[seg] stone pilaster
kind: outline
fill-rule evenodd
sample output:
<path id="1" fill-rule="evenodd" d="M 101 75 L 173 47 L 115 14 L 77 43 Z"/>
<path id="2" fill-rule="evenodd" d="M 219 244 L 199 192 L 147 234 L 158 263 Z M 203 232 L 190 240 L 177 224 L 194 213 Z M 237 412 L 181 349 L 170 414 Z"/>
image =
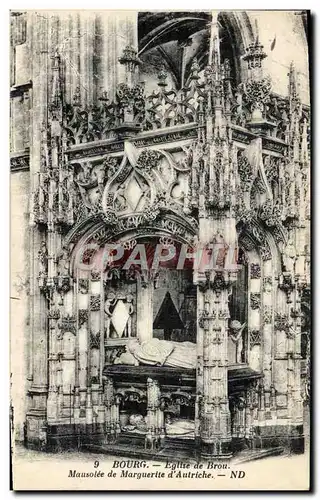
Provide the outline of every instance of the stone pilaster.
<path id="1" fill-rule="evenodd" d="M 86 399 L 87 377 L 88 365 L 89 339 L 89 282 L 89 278 L 80 278 L 78 275 L 77 280 L 77 293 L 76 300 L 78 309 L 78 313 L 77 350 L 77 364 L 76 383 L 79 387 L 79 408 L 80 406 L 79 416 L 83 417 L 85 413 Z"/>
<path id="2" fill-rule="evenodd" d="M 198 312 L 198 323 L 199 333 L 203 340 L 203 353 L 202 376 L 197 378 L 197 392 L 202 392 L 199 400 L 201 453 L 205 457 L 230 457 L 231 434 L 228 392 L 228 361 L 227 348 L 228 328 L 227 324 L 229 316 L 228 305 L 228 288 L 230 276 L 226 275 L 222 272 L 216 272 L 211 282 L 200 284 L 198 292 L 199 304 L 203 304 L 204 309 Z"/>
<path id="3" fill-rule="evenodd" d="M 160 434 L 161 428 L 159 427 L 159 423 L 160 403 L 160 390 L 158 382 L 148 377 L 147 384 L 147 432 L 145 440 L 145 447 L 148 449 L 154 449 L 158 447 L 160 443 Z"/>
<path id="4" fill-rule="evenodd" d="M 272 406 L 271 395 L 273 384 L 273 368 L 272 366 L 274 353 L 273 344 L 273 333 L 274 311 L 274 281 L 272 260 L 270 259 L 262 262 L 262 273 L 261 277 L 262 281 L 261 291 L 262 297 L 262 308 L 261 312 L 262 328 L 262 369 L 264 376 L 264 384 L 266 403 L 266 407 L 269 408 Z"/>
<path id="5" fill-rule="evenodd" d="M 30 232 L 30 326 L 31 333 L 29 357 L 29 377 L 30 385 L 28 389 L 29 403 L 29 408 L 26 415 L 27 425 L 27 438 L 30 446 L 45 447 L 45 428 L 47 416 L 46 412 L 48 388 L 48 354 L 47 350 L 48 340 L 47 318 L 48 306 L 46 295 L 39 288 L 38 278 L 41 270 L 38 253 L 46 242 L 46 234 L 32 225 Z M 47 126 L 48 83 L 47 79 L 48 69 L 48 45 L 47 40 L 48 22 L 47 15 L 39 16 L 35 13 L 30 13 L 29 20 L 32 24 L 32 40 L 33 54 L 32 63 L 32 79 L 34 87 L 32 94 L 32 104 L 33 110 L 31 124 L 32 143 L 30 149 L 30 166 L 31 188 L 32 192 L 36 192 L 38 185 L 40 168 L 42 157 L 43 142 L 42 128 Z M 43 273 L 47 272 L 44 264 Z"/>
<path id="6" fill-rule="evenodd" d="M 252 258 L 249 265 L 248 302 L 248 360 L 250 367 L 257 371 L 261 371 L 262 367 L 262 342 L 261 313 L 262 307 L 261 284 L 261 267 L 260 260 L 256 253 L 252 253 Z"/>
<path id="7" fill-rule="evenodd" d="M 47 407 L 47 414 L 48 422 L 57 420 L 58 416 L 57 410 L 58 408 L 58 369 L 59 363 L 58 338 L 58 321 L 60 317 L 60 310 L 52 305 L 50 308 L 48 315 L 49 319 L 49 354 L 48 358 L 49 384 L 49 389 Z"/>
<path id="8" fill-rule="evenodd" d="M 200 177 L 198 198 L 199 206 L 199 240 L 200 248 L 212 248 L 211 264 L 208 270 L 199 269 L 193 277 L 198 286 L 198 329 L 197 333 L 198 355 L 197 379 L 196 430 L 199 421 L 200 442 L 202 457 L 230 457 L 231 431 L 228 392 L 228 324 L 229 316 L 228 301 L 229 287 L 236 278 L 236 268 L 234 260 L 237 244 L 237 238 L 233 208 L 236 200 L 234 175 L 235 161 L 235 152 L 228 129 L 228 97 L 225 93 L 224 77 L 225 72 L 221 69 L 219 27 L 217 20 L 217 12 L 212 12 L 212 18 L 209 51 L 209 64 L 205 71 L 205 90 L 208 100 L 205 123 L 205 153 L 202 157 L 203 167 Z"/>
<path id="9" fill-rule="evenodd" d="M 127 46 L 137 48 L 138 27 L 137 22 L 137 12 L 131 11 L 116 12 L 98 12 L 96 19 L 96 30 L 97 42 L 101 50 L 100 52 L 101 56 L 97 62 L 97 92 L 98 98 L 105 90 L 108 94 L 109 101 L 114 101 L 116 94 L 116 88 L 118 84 L 126 80 L 125 67 L 118 62 Z"/>

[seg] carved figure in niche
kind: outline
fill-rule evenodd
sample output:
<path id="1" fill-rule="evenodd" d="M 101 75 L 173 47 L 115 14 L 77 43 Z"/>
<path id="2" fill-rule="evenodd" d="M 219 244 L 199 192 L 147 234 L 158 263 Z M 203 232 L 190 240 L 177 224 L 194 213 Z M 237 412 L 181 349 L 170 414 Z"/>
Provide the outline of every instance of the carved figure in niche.
<path id="1" fill-rule="evenodd" d="M 125 327 L 123 337 L 131 337 L 132 323 L 132 315 L 134 311 L 133 300 L 133 296 L 130 294 L 129 294 L 126 301 L 127 303 L 128 313 L 129 315 L 127 323 Z"/>
<path id="2" fill-rule="evenodd" d="M 69 260 L 68 249 L 64 247 L 63 247 L 59 253 L 57 257 L 58 268 L 57 272 L 58 276 L 68 276 L 69 272 Z"/>
<path id="3" fill-rule="evenodd" d="M 296 250 L 292 238 L 290 238 L 286 246 L 282 255 L 283 266 L 283 270 L 286 272 L 290 272 L 290 273 L 294 272 L 294 266 L 296 258 Z"/>
<path id="4" fill-rule="evenodd" d="M 310 274 L 310 249 L 309 245 L 305 245 L 305 274 L 308 275 Z"/>
<path id="5" fill-rule="evenodd" d="M 119 186 L 118 190 L 115 194 L 114 201 L 114 207 L 117 211 L 121 211 L 125 210 L 128 206 L 127 200 L 125 194 L 125 186 L 121 185 L 122 186 Z"/>
<path id="6" fill-rule="evenodd" d="M 40 249 L 38 253 L 39 265 L 39 275 L 42 276 L 47 274 L 48 266 L 48 253 L 46 243 L 44 240 L 41 244 L 41 245 Z"/>
<path id="7" fill-rule="evenodd" d="M 116 297 L 114 293 L 109 293 L 105 302 L 105 304 L 104 309 L 106 314 L 105 329 L 106 338 L 110 338 L 110 333 L 111 319 L 112 313 L 111 308 L 115 305 L 116 301 Z"/>
<path id="8" fill-rule="evenodd" d="M 216 259 L 213 263 L 214 266 L 219 267 L 224 267 L 225 260 L 228 248 L 228 246 L 225 241 L 222 235 L 218 234 L 213 238 L 212 242 L 213 244 L 213 250 L 215 258 Z"/>
<path id="9" fill-rule="evenodd" d="M 39 209 L 40 211 L 44 210 L 46 201 L 47 191 L 45 187 L 40 183 L 39 188 L 38 201 L 39 205 Z"/>
<path id="10" fill-rule="evenodd" d="M 237 320 L 233 320 L 230 324 L 229 331 L 229 335 L 231 339 L 236 345 L 236 363 L 242 363 L 243 338 L 242 334 L 244 329 L 246 325 L 245 321 L 241 326 L 241 323 Z"/>
<path id="11" fill-rule="evenodd" d="M 170 179 L 171 173 L 171 168 L 170 164 L 166 161 L 161 161 L 158 165 L 158 170 L 161 176 L 164 181 L 168 181 Z"/>
<path id="12" fill-rule="evenodd" d="M 102 194 L 100 189 L 93 189 L 95 190 L 87 191 L 86 196 L 91 206 L 94 207 L 94 206 L 98 207 L 102 197 Z"/>

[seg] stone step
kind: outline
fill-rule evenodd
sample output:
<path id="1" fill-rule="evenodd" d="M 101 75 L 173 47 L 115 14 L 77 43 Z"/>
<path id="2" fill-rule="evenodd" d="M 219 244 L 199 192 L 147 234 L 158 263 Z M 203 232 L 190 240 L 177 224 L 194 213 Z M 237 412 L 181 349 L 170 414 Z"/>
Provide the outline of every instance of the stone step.
<path id="1" fill-rule="evenodd" d="M 283 454 L 284 452 L 284 448 L 282 447 L 276 447 L 274 448 L 254 450 L 246 450 L 238 453 L 233 462 L 235 464 L 240 464 L 257 460 L 273 456 L 277 456 Z"/>
<path id="2" fill-rule="evenodd" d="M 158 450 L 145 449 L 144 444 L 144 435 L 139 436 L 135 435 L 129 439 L 128 436 L 119 436 L 117 443 L 101 444 L 82 444 L 80 450 L 112 456 L 128 457 L 140 459 L 164 461 L 183 461 L 194 462 L 199 461 L 200 457 L 192 440 L 187 446 L 186 441 L 180 440 L 175 441 L 174 439 L 167 441 L 164 447 Z M 233 464 L 240 464 L 257 460 L 273 456 L 277 456 L 284 453 L 284 447 L 275 447 L 275 448 L 252 450 L 244 450 L 236 454 L 232 461 Z"/>
<path id="3" fill-rule="evenodd" d="M 81 446 L 81 450 L 104 454 L 108 455 L 150 460 L 161 461 L 178 461 L 180 460 L 192 462 L 197 462 L 194 449 L 179 449 L 178 454 L 176 448 L 167 447 L 167 446 L 159 450 L 149 450 L 139 446 L 135 446 L 133 443 L 129 444 L 114 443 L 107 445 L 101 445 L 87 444 Z"/>

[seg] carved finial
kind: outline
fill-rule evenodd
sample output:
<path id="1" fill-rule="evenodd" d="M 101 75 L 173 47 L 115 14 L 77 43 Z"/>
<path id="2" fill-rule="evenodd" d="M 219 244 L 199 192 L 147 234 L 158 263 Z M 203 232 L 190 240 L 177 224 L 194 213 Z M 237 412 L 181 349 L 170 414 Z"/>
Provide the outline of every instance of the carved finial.
<path id="1" fill-rule="evenodd" d="M 247 61 L 249 71 L 255 68 L 261 68 L 262 66 L 262 60 L 266 58 L 267 56 L 263 49 L 263 45 L 259 43 L 259 38 L 257 35 L 256 41 L 248 46 L 246 50 L 246 54 L 244 55 L 243 60 Z"/>
<path id="2" fill-rule="evenodd" d="M 167 74 L 163 66 L 162 68 L 158 74 L 158 86 L 162 87 L 166 87 L 167 85 L 167 84 L 166 80 L 168 75 Z"/>
<path id="3" fill-rule="evenodd" d="M 139 59 L 137 55 L 137 51 L 134 47 L 130 46 L 126 46 L 121 57 L 119 59 L 120 64 L 121 64 L 125 65 L 126 75 L 126 81 L 129 86 L 133 85 L 133 76 L 135 72 L 137 67 L 141 64 L 141 60 Z"/>
<path id="4" fill-rule="evenodd" d="M 212 65 L 217 72 L 220 65 L 220 44 L 219 29 L 218 16 L 218 12 L 212 12 L 212 21 L 210 27 L 210 37 L 209 48 L 208 61 L 208 65 Z"/>
<path id="5" fill-rule="evenodd" d="M 226 80 L 231 78 L 231 67 L 229 59 L 225 59 L 223 64 L 224 70 L 224 79 L 226 79 Z"/>
<path id="6" fill-rule="evenodd" d="M 192 62 L 191 66 L 191 70 L 190 79 L 193 80 L 197 80 L 199 79 L 199 75 L 200 67 L 198 63 L 197 58 L 195 57 Z"/>
<path id="7" fill-rule="evenodd" d="M 52 82 L 51 105 L 51 111 L 56 110 L 62 105 L 62 94 L 61 90 L 60 69 L 60 55 L 56 50 L 51 57 L 53 61 L 52 67 L 53 75 Z"/>
<path id="8" fill-rule="evenodd" d="M 297 78 L 297 74 L 294 62 L 293 61 L 290 63 L 289 74 L 288 72 L 289 82 L 289 96 L 293 98 L 296 98 L 298 94 L 298 87 Z"/>
<path id="9" fill-rule="evenodd" d="M 108 102 L 109 100 L 107 91 L 103 90 L 105 91 L 102 91 L 100 98 L 99 96 L 99 101 L 104 102 Z"/>
<path id="10" fill-rule="evenodd" d="M 73 97 L 73 105 L 75 106 L 79 106 L 81 105 L 81 101 L 80 86 L 78 85 L 75 90 Z"/>
<path id="11" fill-rule="evenodd" d="M 137 65 L 141 64 L 141 60 L 139 59 L 137 55 L 137 51 L 134 47 L 130 46 L 126 46 L 126 47 L 123 51 L 122 55 L 119 59 L 119 63 L 127 65 L 127 70 L 132 72 L 135 68 Z"/>

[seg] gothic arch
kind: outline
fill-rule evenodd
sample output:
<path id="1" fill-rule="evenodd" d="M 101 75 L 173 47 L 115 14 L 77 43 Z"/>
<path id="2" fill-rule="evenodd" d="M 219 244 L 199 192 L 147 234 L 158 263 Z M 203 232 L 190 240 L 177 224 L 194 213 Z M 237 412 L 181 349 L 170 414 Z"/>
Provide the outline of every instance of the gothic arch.
<path id="1" fill-rule="evenodd" d="M 75 272 L 76 260 L 86 247 L 89 249 L 89 244 L 96 248 L 108 244 L 115 244 L 119 242 L 125 244 L 135 240 L 152 240 L 162 238 L 172 239 L 181 244 L 190 244 L 197 233 L 196 228 L 189 224 L 187 220 L 176 214 L 171 213 L 167 213 L 165 218 L 159 219 L 159 222 L 147 223 L 136 227 L 128 225 L 122 229 L 108 226 L 102 221 L 94 222 L 93 218 L 85 220 L 77 233 L 72 232 L 65 242 L 65 246 L 72 245 L 70 263 L 70 268 Z M 128 221 L 136 216 L 132 215 L 122 219 Z M 78 234 L 78 239 L 75 238 Z"/>
<path id="2" fill-rule="evenodd" d="M 247 251 L 257 250 L 259 255 L 262 260 L 271 260 L 277 267 L 280 273 L 280 252 L 279 247 L 275 240 L 273 235 L 262 223 L 258 218 L 252 218 L 249 223 L 244 224 L 242 221 L 238 222 L 237 227 L 238 239 L 239 245 L 244 247 L 243 248 Z"/>

